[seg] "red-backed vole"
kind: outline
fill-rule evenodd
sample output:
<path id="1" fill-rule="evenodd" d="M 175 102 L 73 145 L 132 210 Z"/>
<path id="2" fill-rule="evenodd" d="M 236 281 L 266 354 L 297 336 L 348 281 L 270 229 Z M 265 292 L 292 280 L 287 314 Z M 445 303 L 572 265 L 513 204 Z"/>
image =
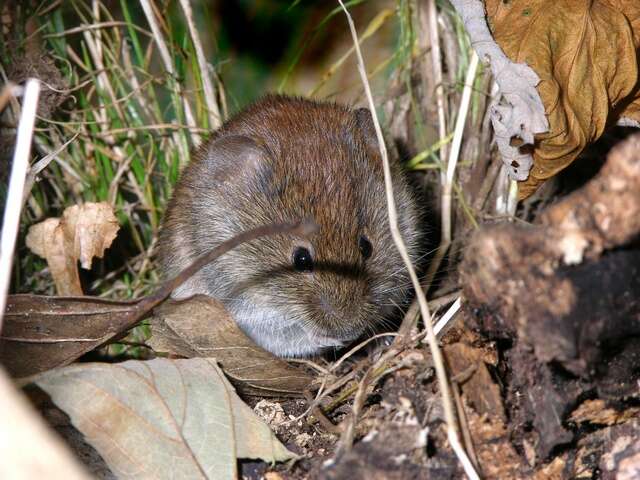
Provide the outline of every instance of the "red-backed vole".
<path id="1" fill-rule="evenodd" d="M 201 292 L 223 301 L 242 329 L 258 344 L 279 356 L 307 356 L 351 341 L 380 325 L 391 311 L 405 299 L 409 285 L 408 276 L 394 245 L 389 229 L 382 164 L 370 112 L 366 109 L 353 110 L 340 105 L 282 96 L 268 96 L 239 113 L 220 128 L 197 150 L 191 163 L 185 168 L 168 208 L 160 235 L 159 258 L 164 275 L 175 275 L 195 259 L 221 242 L 245 230 L 265 224 L 311 218 L 320 226 L 319 231 L 308 239 L 276 236 L 254 240 L 231 251 L 203 269 L 173 293 L 175 298 L 184 298 Z M 393 180 L 401 232 L 414 258 L 418 238 L 415 202 L 398 164 L 393 164 Z"/>

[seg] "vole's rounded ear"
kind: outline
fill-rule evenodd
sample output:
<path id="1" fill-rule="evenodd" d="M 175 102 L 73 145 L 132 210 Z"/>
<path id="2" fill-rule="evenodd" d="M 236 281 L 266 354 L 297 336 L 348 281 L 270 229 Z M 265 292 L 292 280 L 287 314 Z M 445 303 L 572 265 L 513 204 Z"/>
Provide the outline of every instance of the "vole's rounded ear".
<path id="1" fill-rule="evenodd" d="M 379 152 L 379 147 L 374 125 L 372 116 L 370 110 L 367 108 L 360 108 L 354 111 L 356 123 L 360 130 L 366 143 L 367 147 L 373 149 L 377 152 Z"/>
<path id="2" fill-rule="evenodd" d="M 230 135 L 221 137 L 209 142 L 205 145 L 201 155 L 218 183 L 236 183 L 259 176 L 268 166 L 267 160 L 269 156 L 267 148 L 248 136 L 240 135 Z"/>

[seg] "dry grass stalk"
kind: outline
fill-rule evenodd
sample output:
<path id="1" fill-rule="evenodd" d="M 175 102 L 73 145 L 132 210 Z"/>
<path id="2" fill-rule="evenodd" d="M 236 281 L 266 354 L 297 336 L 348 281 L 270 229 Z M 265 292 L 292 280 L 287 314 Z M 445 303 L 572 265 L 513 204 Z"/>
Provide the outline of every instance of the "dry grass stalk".
<path id="1" fill-rule="evenodd" d="M 2 321 L 4 314 L 9 286 L 13 261 L 13 257 L 20 220 L 20 216 L 22 209 L 25 181 L 28 168 L 40 88 L 39 81 L 31 79 L 26 82 L 23 93 L 24 100 L 17 133 L 17 137 L 3 220 L 3 224 L 0 240 L 0 332 L 2 328 Z"/>
<path id="2" fill-rule="evenodd" d="M 180 1 L 194 46 L 199 67 L 201 72 L 204 94 L 208 109 L 209 119 L 209 127 L 214 130 L 220 127 L 222 123 L 222 119 L 219 106 L 216 100 L 214 88 L 210 77 L 208 64 L 204 52 L 193 18 L 193 12 L 190 4 L 190 0 L 180 0 Z"/>
<path id="3" fill-rule="evenodd" d="M 443 139 L 447 137 L 447 125 L 446 121 L 441 58 L 440 38 L 438 34 L 438 24 L 436 0 L 428 0 L 427 6 L 428 28 L 429 32 L 434 81 L 436 88 L 435 92 L 438 120 L 438 133 L 440 138 Z M 439 150 L 439 156 L 443 166 L 447 155 L 448 145 L 444 141 Z M 445 178 L 445 173 L 441 171 L 441 180 L 444 184 Z"/>
<path id="4" fill-rule="evenodd" d="M 448 438 L 465 471 L 470 478 L 474 479 L 479 477 L 462 446 L 458 437 L 454 412 L 448 379 L 441 351 L 434 333 L 426 297 L 414 269 L 398 227 L 397 214 L 393 192 L 390 168 L 387 151 L 368 80 L 363 58 L 359 47 L 358 38 L 354 23 L 342 0 L 338 0 L 347 18 L 357 54 L 358 66 L 366 96 L 371 112 L 383 162 L 390 230 L 397 248 L 402 257 L 410 276 L 417 295 L 421 313 L 427 330 L 427 339 L 433 359 L 440 390 L 442 395 L 444 411 L 448 430 Z M 367 378 L 374 370 L 370 369 L 361 383 L 361 387 L 354 401 L 354 413 L 342 437 L 340 447 L 344 448 L 352 443 L 357 415 L 357 407 L 363 403 L 366 387 L 364 387 Z M 379 362 L 387 356 L 383 355 Z"/>
<path id="5" fill-rule="evenodd" d="M 172 59 L 161 31 L 155 16 L 154 9 L 151 4 L 151 0 L 139 0 L 152 31 L 154 40 L 158 48 L 165 68 L 172 78 L 175 78 L 175 70 Z M 176 88 L 181 96 L 183 96 L 183 107 L 188 127 L 195 129 L 196 123 L 187 98 L 183 94 L 180 84 L 176 83 Z M 192 136 L 195 146 L 201 142 L 201 137 L 194 132 Z M 204 76 L 207 72 L 202 72 Z"/>

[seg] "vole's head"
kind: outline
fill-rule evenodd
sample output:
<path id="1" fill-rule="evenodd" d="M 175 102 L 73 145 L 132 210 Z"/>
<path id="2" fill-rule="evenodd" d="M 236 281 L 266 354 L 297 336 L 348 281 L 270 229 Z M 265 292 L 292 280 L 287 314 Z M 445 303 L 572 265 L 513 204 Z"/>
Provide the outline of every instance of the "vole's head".
<path id="1" fill-rule="evenodd" d="M 279 97 L 272 97 L 246 111 L 222 129 L 185 172 L 181 187 L 188 193 L 193 220 L 188 229 L 194 245 L 205 246 L 244 230 L 263 224 L 311 218 L 319 225 L 319 231 L 309 238 L 294 238 L 282 235 L 255 240 L 227 253 L 193 282 L 226 303 L 240 325 L 257 343 L 279 355 L 309 355 L 327 347 L 345 344 L 381 324 L 390 311 L 403 302 L 409 285 L 408 276 L 393 242 L 389 229 L 382 164 L 369 111 L 363 109 L 354 111 L 340 106 Z M 413 256 L 417 236 L 414 200 L 396 165 L 393 165 L 393 179 L 401 232 Z"/>

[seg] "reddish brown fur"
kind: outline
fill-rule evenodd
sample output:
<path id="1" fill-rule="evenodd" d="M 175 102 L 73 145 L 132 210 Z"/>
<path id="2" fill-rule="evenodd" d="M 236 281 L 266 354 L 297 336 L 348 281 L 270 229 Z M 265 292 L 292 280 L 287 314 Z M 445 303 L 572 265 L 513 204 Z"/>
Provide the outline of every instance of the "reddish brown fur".
<path id="1" fill-rule="evenodd" d="M 382 319 L 393 304 L 402 302 L 408 281 L 388 229 L 382 165 L 369 115 L 339 105 L 279 96 L 269 96 L 238 114 L 215 133 L 197 152 L 192 162 L 184 171 L 168 209 L 160 242 L 160 258 L 165 274 L 175 274 L 198 256 L 233 234 L 261 224 L 312 217 L 320 227 L 319 233 L 309 240 L 274 237 L 256 241 L 238 248 L 204 269 L 175 294 L 181 297 L 203 292 L 221 298 L 235 315 L 240 326 L 262 346 L 280 355 L 305 355 L 356 337 Z M 395 164 L 393 176 L 402 232 L 413 253 L 417 235 L 414 201 L 398 168 Z M 312 273 L 297 272 L 291 267 L 293 251 L 297 246 L 304 246 L 313 252 L 315 267 Z M 360 235 L 367 235 L 373 246 L 373 256 L 364 260 L 357 244 Z"/>

